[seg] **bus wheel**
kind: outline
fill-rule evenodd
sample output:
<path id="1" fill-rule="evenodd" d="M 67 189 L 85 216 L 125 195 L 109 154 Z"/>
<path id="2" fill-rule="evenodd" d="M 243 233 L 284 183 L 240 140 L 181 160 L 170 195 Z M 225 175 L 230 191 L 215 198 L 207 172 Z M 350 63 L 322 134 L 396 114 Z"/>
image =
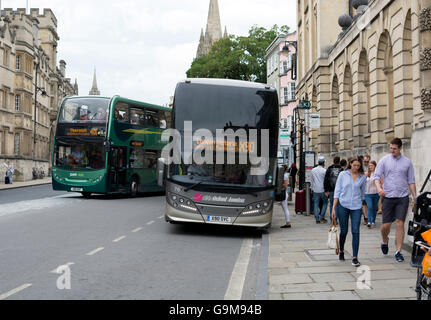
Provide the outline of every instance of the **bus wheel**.
<path id="1" fill-rule="evenodd" d="M 135 178 L 133 178 L 131 182 L 130 191 L 131 197 L 136 197 L 138 193 L 139 185 L 138 180 Z"/>
<path id="2" fill-rule="evenodd" d="M 90 199 L 91 197 L 91 193 L 89 192 L 83 192 L 81 193 L 84 198 L 86 199 Z"/>

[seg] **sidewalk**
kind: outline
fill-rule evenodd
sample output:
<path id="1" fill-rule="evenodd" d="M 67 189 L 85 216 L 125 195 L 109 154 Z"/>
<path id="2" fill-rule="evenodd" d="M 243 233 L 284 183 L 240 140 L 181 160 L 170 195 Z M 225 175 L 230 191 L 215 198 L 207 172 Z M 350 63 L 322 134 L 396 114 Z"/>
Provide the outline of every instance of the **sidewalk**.
<path id="1" fill-rule="evenodd" d="M 2 190 L 18 188 L 33 186 L 46 184 L 50 184 L 52 182 L 52 178 L 51 177 L 47 177 L 43 179 L 31 180 L 23 182 L 13 182 L 13 184 L 0 184 L 0 190 Z"/>
<path id="2" fill-rule="evenodd" d="M 388 255 L 384 256 L 380 248 L 381 238 L 380 233 L 381 215 L 378 215 L 375 229 L 368 229 L 366 225 L 361 224 L 360 247 L 358 259 L 363 266 L 356 268 L 351 265 L 352 253 L 350 221 L 348 235 L 345 246 L 345 261 L 339 261 L 335 251 L 327 248 L 327 242 L 329 223 L 316 224 L 314 216 L 295 215 L 294 202 L 290 202 L 289 206 L 292 228 L 288 229 L 279 228 L 286 222 L 281 205 L 276 204 L 274 208 L 273 224 L 269 234 L 269 251 L 268 268 L 269 286 L 268 299 L 273 300 L 336 300 L 403 299 L 416 299 L 415 287 L 417 270 L 410 266 L 411 253 L 403 248 L 403 254 L 406 260 L 400 264 L 394 259 L 395 249 L 395 223 L 391 231 Z M 357 283 L 359 278 L 365 280 L 367 275 L 371 276 L 369 280 L 370 289 L 361 289 L 366 285 L 365 281 Z M 406 236 L 405 243 L 409 241 Z M 328 213 L 326 217 L 329 221 Z"/>

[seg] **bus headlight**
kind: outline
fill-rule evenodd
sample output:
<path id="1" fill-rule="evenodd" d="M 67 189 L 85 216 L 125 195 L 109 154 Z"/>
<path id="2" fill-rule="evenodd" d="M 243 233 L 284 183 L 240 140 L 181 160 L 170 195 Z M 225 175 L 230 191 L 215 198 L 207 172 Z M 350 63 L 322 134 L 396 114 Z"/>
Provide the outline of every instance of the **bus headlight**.
<path id="1" fill-rule="evenodd" d="M 168 203 L 172 206 L 178 209 L 194 213 L 199 213 L 197 208 L 191 200 L 184 197 L 173 194 L 168 194 Z"/>
<path id="2" fill-rule="evenodd" d="M 247 206 L 241 213 L 241 215 L 248 216 L 255 216 L 267 214 L 271 205 L 271 202 L 269 201 L 263 201 L 265 202 L 261 202 L 248 205 Z"/>

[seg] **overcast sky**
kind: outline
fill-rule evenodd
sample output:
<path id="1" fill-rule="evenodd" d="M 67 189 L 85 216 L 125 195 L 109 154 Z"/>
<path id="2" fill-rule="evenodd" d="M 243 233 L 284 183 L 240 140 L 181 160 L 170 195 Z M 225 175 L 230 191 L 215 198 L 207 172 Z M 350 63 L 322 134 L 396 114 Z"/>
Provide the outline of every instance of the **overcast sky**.
<path id="1" fill-rule="evenodd" d="M 119 95 L 143 101 L 161 105 L 167 104 L 174 92 L 176 83 L 186 77 L 185 73 L 189 68 L 196 54 L 201 28 L 205 30 L 208 14 L 209 0 L 123 0 L 119 1 L 105 0 L 28 0 L 30 8 L 51 8 L 58 20 L 59 41 L 57 63 L 62 59 L 66 61 L 66 77 L 78 81 L 79 95 L 87 95 L 91 88 L 94 68 L 96 68 L 98 87 L 103 96 Z M 247 35 L 249 28 L 255 24 L 268 29 L 274 25 L 289 25 L 293 32 L 296 22 L 296 0 L 219 0 L 219 5 L 222 27 L 226 26 L 229 34 L 240 35 Z M 1 8 L 25 8 L 27 0 L 1 0 Z"/>

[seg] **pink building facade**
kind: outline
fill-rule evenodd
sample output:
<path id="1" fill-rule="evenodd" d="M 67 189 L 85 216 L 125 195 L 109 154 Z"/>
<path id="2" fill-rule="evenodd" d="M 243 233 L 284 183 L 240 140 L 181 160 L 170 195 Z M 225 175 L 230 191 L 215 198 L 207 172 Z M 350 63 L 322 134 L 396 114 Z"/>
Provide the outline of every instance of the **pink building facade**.
<path id="1" fill-rule="evenodd" d="M 280 128 L 284 128 L 287 129 L 286 126 L 291 126 L 291 118 L 293 114 L 293 111 L 297 104 L 296 101 L 296 81 L 292 79 L 292 69 L 294 65 L 294 55 L 296 52 L 294 46 L 290 45 L 288 54 L 282 53 L 283 48 L 287 42 L 284 41 L 297 41 L 296 31 L 287 35 L 281 35 L 276 38 L 267 49 L 267 53 L 265 57 L 267 61 L 267 84 L 268 84 L 277 89 L 279 97 L 281 113 L 280 114 Z"/>

